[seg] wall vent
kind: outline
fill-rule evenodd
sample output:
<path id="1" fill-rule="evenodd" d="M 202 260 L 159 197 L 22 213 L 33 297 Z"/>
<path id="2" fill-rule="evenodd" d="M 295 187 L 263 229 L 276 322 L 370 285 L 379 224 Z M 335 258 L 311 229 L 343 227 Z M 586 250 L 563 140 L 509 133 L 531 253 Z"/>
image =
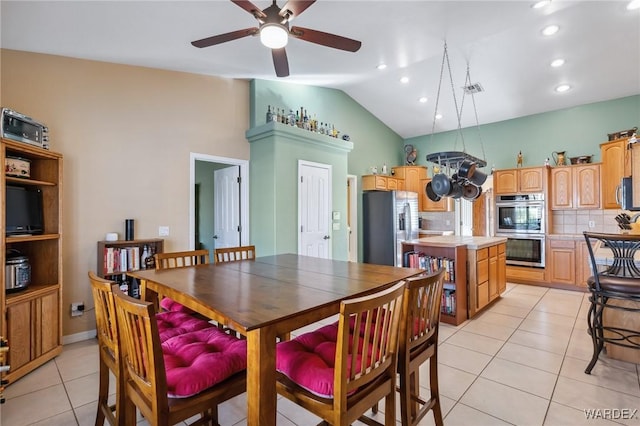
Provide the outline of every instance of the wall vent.
<path id="1" fill-rule="evenodd" d="M 480 83 L 473 83 L 475 84 L 470 84 L 466 86 L 463 86 L 463 89 L 466 94 L 473 94 L 481 92 L 485 91 L 484 90 Z"/>

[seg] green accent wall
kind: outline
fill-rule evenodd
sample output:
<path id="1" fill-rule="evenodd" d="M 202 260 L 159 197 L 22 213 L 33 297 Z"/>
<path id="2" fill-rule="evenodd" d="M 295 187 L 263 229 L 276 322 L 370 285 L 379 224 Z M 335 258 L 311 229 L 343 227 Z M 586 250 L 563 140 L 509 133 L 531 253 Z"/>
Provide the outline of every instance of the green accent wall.
<path id="1" fill-rule="evenodd" d="M 523 166 L 539 166 L 544 164 L 545 159 L 549 157 L 552 167 L 555 163 L 551 154 L 555 151 L 566 151 L 567 158 L 585 155 L 594 155 L 592 162 L 600 162 L 600 144 L 608 140 L 608 134 L 640 126 L 640 95 L 578 106 L 484 125 L 465 128 L 462 132 L 467 153 L 487 161 L 487 173 L 493 164 L 498 169 L 511 168 L 516 167 L 517 152 L 523 152 Z M 425 158 L 429 153 L 457 150 L 462 151 L 462 143 L 458 131 L 452 131 L 410 138 L 405 141 L 417 147 L 419 153 L 417 164 L 430 165 Z M 482 151 L 483 146 L 486 157 Z"/>
<path id="2" fill-rule="evenodd" d="M 330 165 L 332 169 L 331 210 L 340 212 L 340 230 L 331 231 L 332 259 L 347 260 L 346 201 L 347 194 L 346 185 L 348 152 L 354 147 L 352 143 L 277 123 L 272 122 L 250 129 L 246 135 L 250 145 L 251 155 L 250 170 L 251 240 L 260 256 L 267 255 L 298 252 L 298 161 L 302 160 Z"/>

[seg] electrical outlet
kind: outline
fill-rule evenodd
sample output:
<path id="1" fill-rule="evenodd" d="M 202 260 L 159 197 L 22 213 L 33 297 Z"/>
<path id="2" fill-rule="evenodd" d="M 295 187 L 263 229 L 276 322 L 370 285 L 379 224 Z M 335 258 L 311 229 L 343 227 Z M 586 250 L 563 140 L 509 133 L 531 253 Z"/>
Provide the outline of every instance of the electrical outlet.
<path id="1" fill-rule="evenodd" d="M 71 303 L 71 315 L 72 317 L 79 316 L 83 315 L 84 309 L 84 303 L 82 302 L 74 302 L 76 303 Z"/>
<path id="2" fill-rule="evenodd" d="M 159 232 L 158 230 L 159 236 L 169 236 L 169 227 L 167 226 L 159 226 Z"/>
<path id="3" fill-rule="evenodd" d="M 595 228 L 595 221 L 589 221 L 588 223 L 588 227 L 591 228 Z"/>

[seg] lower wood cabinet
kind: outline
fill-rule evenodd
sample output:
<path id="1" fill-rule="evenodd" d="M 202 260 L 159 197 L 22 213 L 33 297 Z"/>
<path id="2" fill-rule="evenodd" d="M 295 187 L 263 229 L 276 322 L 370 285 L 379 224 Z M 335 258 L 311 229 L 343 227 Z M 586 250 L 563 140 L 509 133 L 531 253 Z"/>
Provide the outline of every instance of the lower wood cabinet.
<path id="1" fill-rule="evenodd" d="M 10 343 L 9 350 L 9 358 L 12 376 L 20 376 L 23 370 L 29 371 L 44 363 L 61 353 L 62 349 L 60 338 L 59 293 L 57 287 L 43 292 L 34 297 L 13 300 L 7 306 L 7 338 Z"/>
<path id="2" fill-rule="evenodd" d="M 547 251 L 547 268 L 549 272 L 548 281 L 551 284 L 565 284 L 578 287 L 582 289 L 586 289 L 586 281 L 591 274 L 590 260 L 586 241 L 579 237 L 573 239 L 549 239 Z"/>
<path id="3" fill-rule="evenodd" d="M 475 250 L 468 249 L 469 274 L 468 276 L 470 304 L 469 305 L 469 318 L 473 317 L 474 315 L 500 296 L 506 289 L 506 243 L 501 243 L 495 245 Z"/>

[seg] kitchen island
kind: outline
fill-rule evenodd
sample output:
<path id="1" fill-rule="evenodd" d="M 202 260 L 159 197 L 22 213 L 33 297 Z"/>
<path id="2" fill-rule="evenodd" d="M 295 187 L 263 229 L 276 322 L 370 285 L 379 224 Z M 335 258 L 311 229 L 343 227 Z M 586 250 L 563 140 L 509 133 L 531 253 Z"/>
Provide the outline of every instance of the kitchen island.
<path id="1" fill-rule="evenodd" d="M 457 325 L 472 317 L 498 298 L 506 289 L 506 237 L 479 237 L 451 235 L 415 239 L 403 243 L 404 266 L 419 267 L 429 271 L 445 267 L 445 284 L 441 320 L 449 324 Z"/>

